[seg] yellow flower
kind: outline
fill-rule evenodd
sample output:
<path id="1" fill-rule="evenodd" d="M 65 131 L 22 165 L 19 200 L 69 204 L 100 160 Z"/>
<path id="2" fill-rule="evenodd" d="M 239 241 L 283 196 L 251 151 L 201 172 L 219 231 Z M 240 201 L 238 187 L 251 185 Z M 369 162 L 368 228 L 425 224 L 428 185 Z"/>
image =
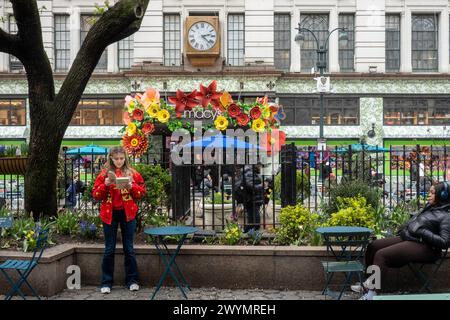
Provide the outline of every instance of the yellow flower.
<path id="1" fill-rule="evenodd" d="M 228 120 L 223 116 L 218 116 L 214 122 L 216 129 L 221 131 L 226 129 L 228 126 Z"/>
<path id="2" fill-rule="evenodd" d="M 139 140 L 135 138 L 133 138 L 130 143 L 132 147 L 134 147 L 138 146 L 139 142 Z"/>
<path id="3" fill-rule="evenodd" d="M 136 132 L 136 128 L 137 130 L 136 124 L 132 122 L 130 122 L 127 127 L 126 131 L 129 137 L 130 136 L 131 136 L 135 134 Z"/>
<path id="4" fill-rule="evenodd" d="M 257 119 L 253 121 L 252 125 L 252 129 L 256 132 L 263 132 L 265 128 L 265 122 L 261 119 Z"/>
<path id="5" fill-rule="evenodd" d="M 170 113 L 168 112 L 169 111 L 164 109 L 157 112 L 157 117 L 158 121 L 162 123 L 166 123 L 169 119 L 170 117 Z"/>
<path id="6" fill-rule="evenodd" d="M 135 108 L 135 101 L 133 100 L 131 100 L 128 105 L 128 111 L 129 113 L 133 113 L 133 112 Z"/>
<path id="7" fill-rule="evenodd" d="M 271 112 L 269 108 L 265 108 L 262 112 L 262 117 L 265 119 L 267 119 L 271 117 Z"/>
<path id="8" fill-rule="evenodd" d="M 157 115 L 160 110 L 159 104 L 153 104 L 145 111 L 147 111 L 150 117 L 155 118 L 157 117 Z"/>

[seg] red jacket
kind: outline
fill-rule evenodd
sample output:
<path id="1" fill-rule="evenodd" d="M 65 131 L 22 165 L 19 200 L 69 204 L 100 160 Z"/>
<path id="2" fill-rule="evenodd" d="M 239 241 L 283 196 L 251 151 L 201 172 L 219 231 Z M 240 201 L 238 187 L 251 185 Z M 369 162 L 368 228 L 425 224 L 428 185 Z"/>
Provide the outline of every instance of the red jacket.
<path id="1" fill-rule="evenodd" d="M 102 201 L 100 208 L 100 217 L 102 221 L 109 225 L 112 223 L 113 204 L 112 200 L 116 193 L 115 186 L 113 183 L 108 186 L 105 185 L 105 180 L 107 177 L 107 171 L 105 168 L 97 177 L 95 181 L 92 193 L 94 199 Z M 133 180 L 131 189 L 120 189 L 124 208 L 126 215 L 126 221 L 129 222 L 135 218 L 138 207 L 135 201 L 141 199 L 146 193 L 145 183 L 141 175 L 137 171 L 133 170 L 132 178 Z"/>

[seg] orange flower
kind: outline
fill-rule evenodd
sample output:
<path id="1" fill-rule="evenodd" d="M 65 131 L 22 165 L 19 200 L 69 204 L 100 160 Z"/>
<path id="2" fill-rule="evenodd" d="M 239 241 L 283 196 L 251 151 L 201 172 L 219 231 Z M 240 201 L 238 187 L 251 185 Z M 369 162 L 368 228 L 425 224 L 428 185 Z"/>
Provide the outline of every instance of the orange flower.
<path id="1" fill-rule="evenodd" d="M 141 102 L 145 109 L 147 109 L 151 106 L 149 105 L 159 104 L 160 102 L 160 94 L 157 90 L 153 88 L 149 88 L 144 94 L 141 99 Z"/>
<path id="2" fill-rule="evenodd" d="M 233 100 L 231 95 L 226 91 L 225 90 L 220 98 L 220 102 L 223 110 L 227 109 L 228 106 L 233 103 Z"/>
<path id="3" fill-rule="evenodd" d="M 148 148 L 148 142 L 147 138 L 143 135 L 137 133 L 129 137 L 126 133 L 122 139 L 122 144 L 127 153 L 132 156 L 139 157 L 143 155 L 141 154 L 144 154 Z"/>

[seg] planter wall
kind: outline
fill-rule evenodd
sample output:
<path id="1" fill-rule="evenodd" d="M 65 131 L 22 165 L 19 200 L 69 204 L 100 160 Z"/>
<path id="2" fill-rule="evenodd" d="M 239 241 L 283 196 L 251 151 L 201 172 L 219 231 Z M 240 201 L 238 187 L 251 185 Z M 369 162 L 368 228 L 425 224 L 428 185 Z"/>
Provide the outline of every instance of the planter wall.
<path id="1" fill-rule="evenodd" d="M 24 175 L 26 171 L 28 164 L 28 157 L 8 157 L 4 158 L 0 158 L 0 174 L 7 174 Z"/>
<path id="2" fill-rule="evenodd" d="M 177 259 L 178 264 L 192 287 L 241 288 L 254 288 L 322 291 L 324 284 L 324 274 L 320 261 L 325 259 L 326 251 L 324 247 L 279 247 L 224 246 L 184 245 Z M 99 286 L 101 277 L 101 265 L 104 246 L 100 245 L 67 244 L 57 246 L 46 251 L 38 267 L 33 272 L 30 277 L 31 282 L 42 296 L 52 296 L 65 289 L 68 276 L 65 271 L 69 265 L 74 264 L 80 266 L 82 287 L 87 285 Z M 141 282 L 144 287 L 154 287 L 165 268 L 152 246 L 136 246 L 136 254 Z M 381 285 L 388 291 L 418 290 L 418 283 L 406 266 L 400 269 L 393 269 L 388 273 L 387 278 Z M 438 274 L 439 281 L 434 282 L 433 287 L 436 291 L 450 292 L 450 259 L 446 259 Z M 115 286 L 124 285 L 124 274 L 122 249 L 118 247 L 115 268 Z M 17 259 L 30 255 L 24 253 L 0 251 L 0 262 L 10 258 Z M 2 277 L 0 283 L 0 294 L 4 294 L 10 287 Z M 332 283 L 340 283 L 341 278 L 336 277 Z M 166 281 L 168 285 L 174 285 L 170 281 Z M 173 250 L 176 246 L 168 246 Z"/>

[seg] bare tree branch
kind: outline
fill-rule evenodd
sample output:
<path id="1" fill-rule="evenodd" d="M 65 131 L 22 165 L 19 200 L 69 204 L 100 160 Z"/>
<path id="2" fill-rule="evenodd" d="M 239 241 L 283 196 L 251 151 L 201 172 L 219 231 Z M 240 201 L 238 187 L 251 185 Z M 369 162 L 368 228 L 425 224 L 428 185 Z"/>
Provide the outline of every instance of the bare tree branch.
<path id="1" fill-rule="evenodd" d="M 149 0 L 121 0 L 102 15 L 89 31 L 56 98 L 56 105 L 65 105 L 65 109 L 58 110 L 58 120 L 65 124 L 69 124 L 78 102 L 103 52 L 107 46 L 132 34 L 138 30 L 142 22 L 143 14 L 147 8 Z"/>

